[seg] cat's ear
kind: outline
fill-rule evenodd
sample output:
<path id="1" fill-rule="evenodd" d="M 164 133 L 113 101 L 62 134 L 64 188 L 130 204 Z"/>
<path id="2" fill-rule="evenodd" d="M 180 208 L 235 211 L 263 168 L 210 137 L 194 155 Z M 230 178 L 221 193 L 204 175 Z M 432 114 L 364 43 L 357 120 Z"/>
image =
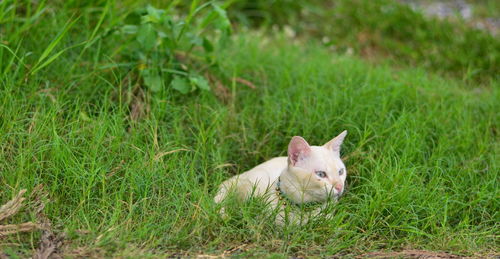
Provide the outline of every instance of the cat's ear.
<path id="1" fill-rule="evenodd" d="M 344 131 L 334 138 L 324 145 L 324 147 L 328 149 L 333 151 L 335 154 L 340 155 L 340 149 L 346 135 L 347 135 L 347 131 L 345 129 Z"/>
<path id="2" fill-rule="evenodd" d="M 294 136 L 291 140 L 288 147 L 288 159 L 289 163 L 293 166 L 299 161 L 305 158 L 310 154 L 311 150 L 310 146 L 307 142 L 306 140 L 299 136 Z"/>

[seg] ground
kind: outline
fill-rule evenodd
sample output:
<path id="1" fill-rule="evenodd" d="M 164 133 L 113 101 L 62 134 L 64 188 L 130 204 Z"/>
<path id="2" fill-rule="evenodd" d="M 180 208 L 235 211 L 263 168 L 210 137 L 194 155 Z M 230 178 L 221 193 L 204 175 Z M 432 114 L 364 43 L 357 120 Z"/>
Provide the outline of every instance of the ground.
<path id="1" fill-rule="evenodd" d="M 229 42 L 213 50 L 218 65 L 198 70 L 209 80 L 211 91 L 198 89 L 185 95 L 167 86 L 156 92 L 144 86 L 137 68 L 129 63 L 131 39 L 107 30 L 123 22 L 126 16 L 118 6 L 80 7 L 70 1 L 19 11 L 30 19 L 2 17 L 11 27 L 1 27 L 0 61 L 0 204 L 8 204 L 0 209 L 0 234 L 8 236 L 0 241 L 0 256 L 25 257 L 33 253 L 72 256 L 114 257 L 211 256 L 235 255 L 252 257 L 405 256 L 427 253 L 434 256 L 493 256 L 498 253 L 499 192 L 498 181 L 499 166 L 498 117 L 500 94 L 497 78 L 488 72 L 475 79 L 453 76 L 416 62 L 412 65 L 377 60 L 373 62 L 348 51 L 339 51 L 321 41 L 279 31 L 272 33 L 258 29 L 234 30 Z M 222 181 L 273 157 L 285 154 L 288 141 L 295 135 L 302 135 L 312 144 L 322 144 L 345 129 L 349 132 L 342 151 L 348 174 L 348 189 L 338 203 L 330 206 L 333 217 L 327 220 L 318 218 L 308 225 L 279 228 L 262 211 L 263 205 L 258 199 L 243 203 L 228 202 L 229 219 L 221 218 L 213 197 Z M 83 13 L 65 33 L 64 25 L 73 20 L 73 9 Z M 180 50 L 179 59 L 195 59 Z M 24 188 L 25 194 L 10 202 Z M 93 39 L 92 45 L 79 44 Z"/>

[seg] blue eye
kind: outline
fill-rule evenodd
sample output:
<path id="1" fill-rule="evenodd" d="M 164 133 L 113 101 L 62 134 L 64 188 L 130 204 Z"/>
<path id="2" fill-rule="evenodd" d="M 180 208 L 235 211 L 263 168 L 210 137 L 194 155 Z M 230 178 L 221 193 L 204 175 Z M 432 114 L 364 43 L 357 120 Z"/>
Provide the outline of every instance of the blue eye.
<path id="1" fill-rule="evenodd" d="M 343 175 L 345 170 L 343 169 L 345 168 L 343 168 L 339 170 L 339 175 Z"/>
<path id="2" fill-rule="evenodd" d="M 327 176 L 325 172 L 323 171 L 316 171 L 316 173 L 315 171 L 316 175 L 322 178 L 325 178 Z"/>

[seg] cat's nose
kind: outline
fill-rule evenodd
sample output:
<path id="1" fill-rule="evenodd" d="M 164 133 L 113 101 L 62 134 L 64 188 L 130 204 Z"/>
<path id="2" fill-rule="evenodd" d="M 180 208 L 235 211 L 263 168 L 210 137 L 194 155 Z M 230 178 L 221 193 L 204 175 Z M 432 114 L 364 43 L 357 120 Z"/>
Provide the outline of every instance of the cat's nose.
<path id="1" fill-rule="evenodd" d="M 335 183 L 334 188 L 340 193 L 342 192 L 343 188 L 343 184 L 338 182 L 339 183 Z"/>

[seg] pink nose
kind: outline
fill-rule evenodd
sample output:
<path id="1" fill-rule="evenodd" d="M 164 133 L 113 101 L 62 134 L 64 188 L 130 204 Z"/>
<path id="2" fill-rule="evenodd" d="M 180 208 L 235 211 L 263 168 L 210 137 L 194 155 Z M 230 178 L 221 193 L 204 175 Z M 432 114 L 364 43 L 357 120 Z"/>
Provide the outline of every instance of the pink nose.
<path id="1" fill-rule="evenodd" d="M 334 186 L 335 189 L 340 193 L 341 193 L 343 188 L 343 184 L 341 183 L 336 183 Z"/>

